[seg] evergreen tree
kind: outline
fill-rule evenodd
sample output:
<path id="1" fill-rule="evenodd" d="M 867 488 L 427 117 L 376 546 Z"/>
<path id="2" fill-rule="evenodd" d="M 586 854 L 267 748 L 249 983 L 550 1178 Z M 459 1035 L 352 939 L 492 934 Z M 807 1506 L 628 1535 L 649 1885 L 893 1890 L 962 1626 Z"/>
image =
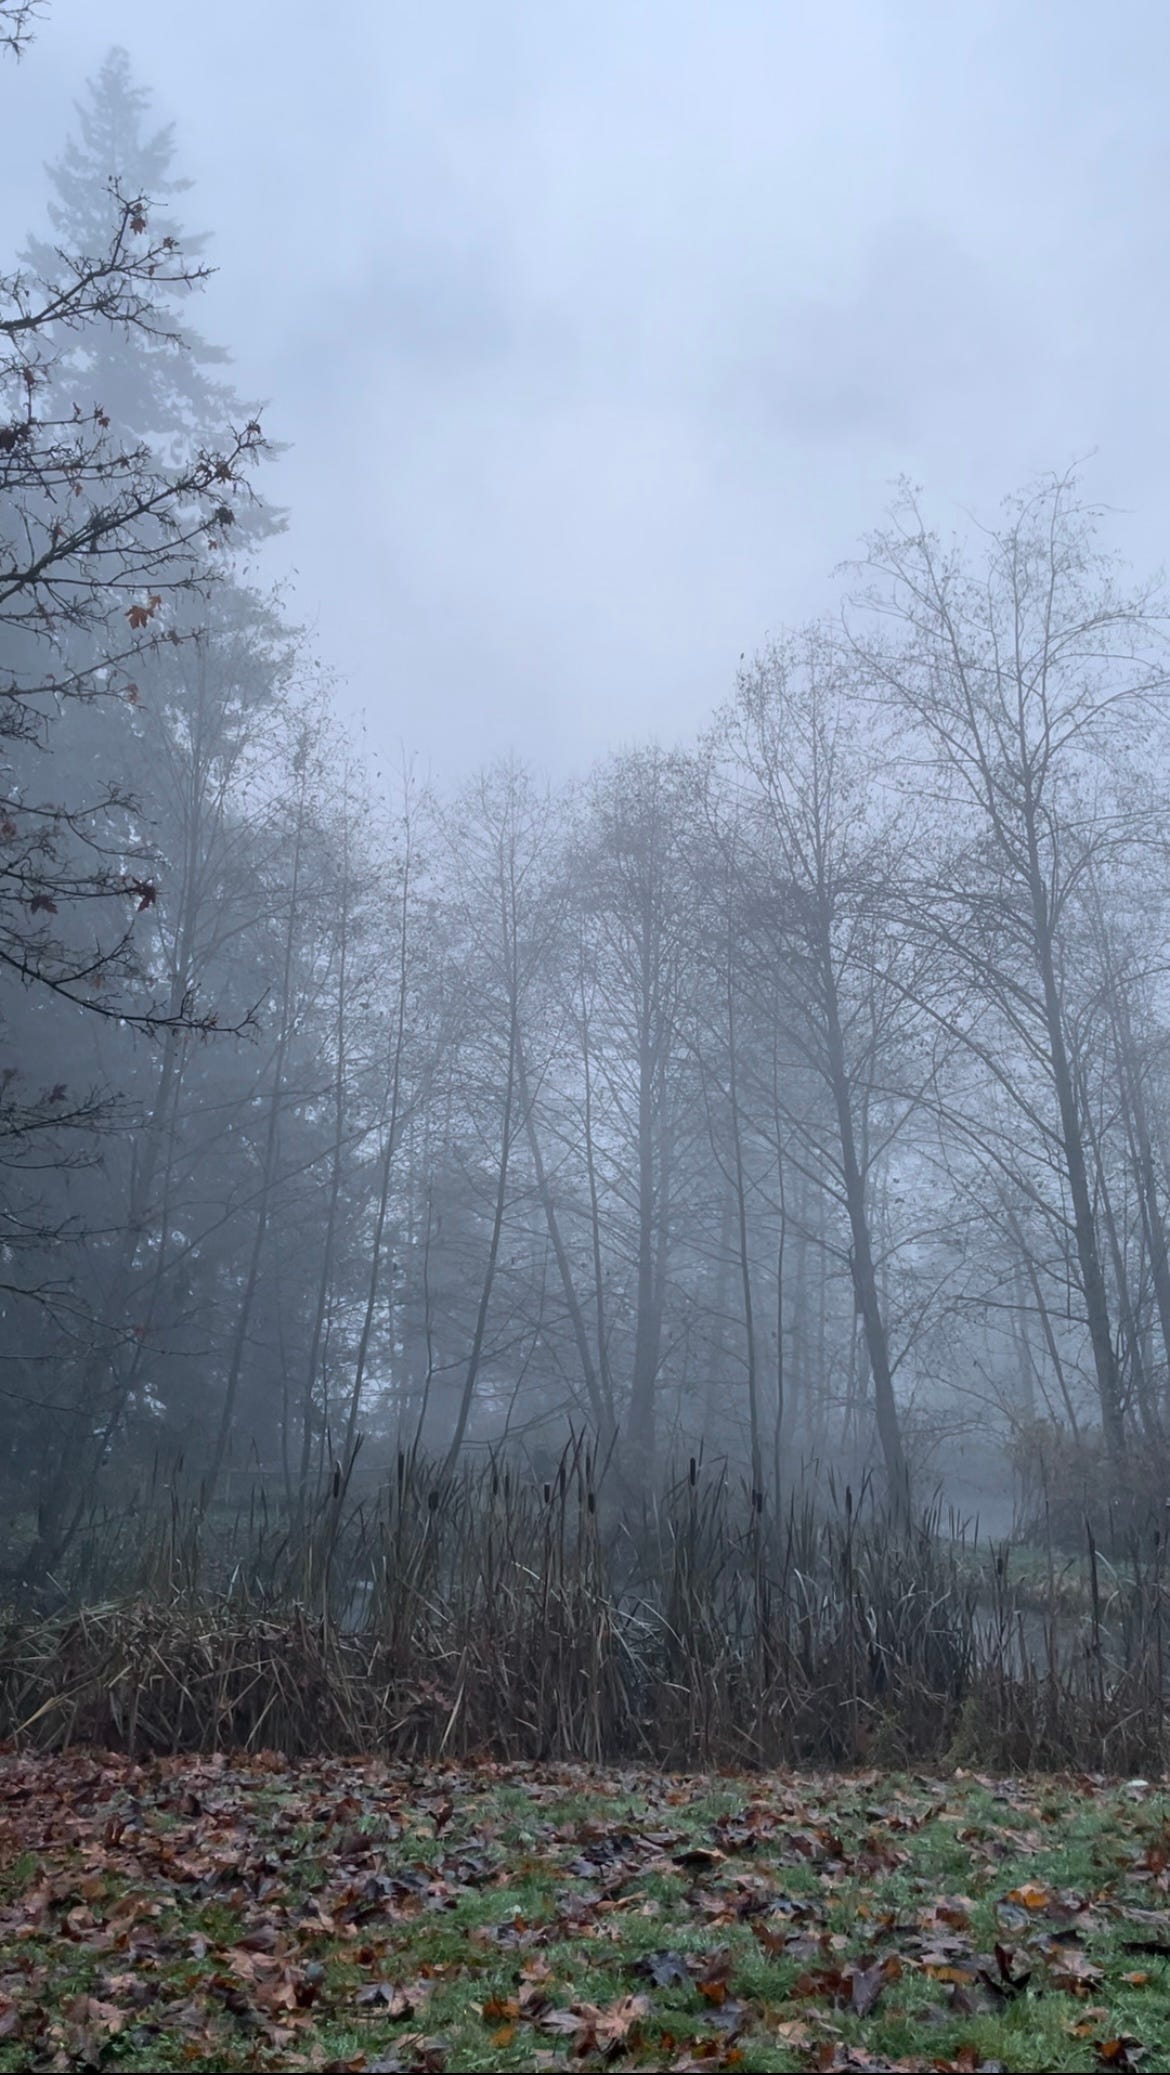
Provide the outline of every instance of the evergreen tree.
<path id="1" fill-rule="evenodd" d="M 117 439 L 148 445 L 162 462 L 174 465 L 195 444 L 221 443 L 226 431 L 256 419 L 257 407 L 240 399 L 230 382 L 215 372 L 231 363 L 229 350 L 206 340 L 191 322 L 190 301 L 206 281 L 208 234 L 190 234 L 171 213 L 170 204 L 194 185 L 174 172 L 174 124 L 155 127 L 150 120 L 152 95 L 134 81 L 128 52 L 114 46 L 76 106 L 77 128 L 57 160 L 46 168 L 52 194 L 47 210 L 53 238 L 30 237 L 23 256 L 26 265 L 51 281 L 76 264 L 77 255 L 106 249 L 127 204 L 140 211 L 153 242 L 183 255 L 183 277 L 165 279 L 154 299 L 148 323 L 107 325 L 59 335 L 54 387 L 69 401 L 99 406 Z M 281 517 L 255 498 L 234 501 L 232 528 L 242 527 L 248 543 L 277 529 Z"/>
<path id="2" fill-rule="evenodd" d="M 273 522 L 243 496 L 247 468 L 262 447 L 258 424 L 206 369 L 225 359 L 182 327 L 181 307 L 206 275 L 141 189 L 147 177 L 172 196 L 169 132 L 145 133 L 146 96 L 133 86 L 124 54 L 113 55 L 81 112 L 81 132 L 53 173 L 55 246 L 31 244 L 20 270 L 0 279 L 0 1126 L 2 1282 L 25 1318 L 92 1319 L 75 1253 L 60 1254 L 60 1240 L 117 1224 L 118 1195 L 76 1179 L 111 1141 L 94 1133 L 119 1114 L 110 1093 L 121 1094 L 123 1122 L 152 1103 L 154 1076 L 127 1052 L 127 1025 L 174 1033 L 216 1020 L 177 979 L 159 931 L 160 865 L 179 849 L 179 831 L 158 829 L 164 729 L 195 681 L 205 706 L 216 620 L 230 625 L 227 704 L 272 681 L 272 667 L 240 662 L 240 626 L 270 619 L 232 580 L 226 547 L 238 512 L 251 508 L 253 532 Z M 61 1346 L 34 1329 L 31 1342 L 59 1361 Z M 11 1360 L 17 1349 L 11 1323 L 2 1329 Z"/>
<path id="3" fill-rule="evenodd" d="M 140 204 L 154 240 L 174 240 L 194 277 L 170 282 L 156 300 L 149 327 L 94 326 L 63 339 L 56 384 L 80 402 L 99 404 L 119 438 L 146 442 L 170 458 L 192 440 L 217 439 L 226 425 L 254 415 L 209 371 L 227 364 L 229 352 L 204 340 L 189 322 L 188 305 L 205 275 L 206 236 L 189 236 L 169 212 L 169 203 L 193 184 L 173 174 L 173 124 L 154 129 L 149 120 L 151 94 L 134 82 L 127 51 L 113 47 L 76 108 L 78 130 L 47 170 L 52 196 L 47 209 L 53 240 L 31 237 L 22 256 L 26 264 L 51 281 L 80 255 L 106 249 L 125 203 Z"/>

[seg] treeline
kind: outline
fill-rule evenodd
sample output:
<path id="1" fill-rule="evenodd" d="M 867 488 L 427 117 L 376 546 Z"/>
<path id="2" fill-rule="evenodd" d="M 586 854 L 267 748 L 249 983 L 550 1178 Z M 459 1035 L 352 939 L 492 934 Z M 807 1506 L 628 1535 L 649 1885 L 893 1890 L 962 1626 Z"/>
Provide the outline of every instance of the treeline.
<path id="1" fill-rule="evenodd" d="M 1119 568 L 1071 478 L 1042 482 L 971 539 L 940 541 L 907 490 L 847 581 L 841 617 L 782 637 L 747 666 L 701 740 L 685 750 L 628 749 L 559 790 L 507 759 L 459 794 L 437 796 L 405 768 L 385 787 L 338 716 L 299 633 L 254 575 L 259 544 L 279 526 L 253 474 L 266 440 L 188 321 L 201 250 L 169 220 L 172 146 L 117 52 L 94 84 L 52 183 L 51 230 L 0 284 L 0 1476 L 50 1567 L 96 1494 L 115 1500 L 153 1467 L 186 1479 L 205 1508 L 242 1476 L 303 1512 L 354 1465 L 418 1447 L 447 1463 L 505 1438 L 553 1460 L 568 1429 L 587 1427 L 627 1493 L 702 1446 L 732 1456 L 761 1493 L 810 1456 L 879 1465 L 900 1508 L 937 1432 L 1069 1438 L 1117 1489 L 1162 1478 L 1170 1423 L 1165 606 Z"/>

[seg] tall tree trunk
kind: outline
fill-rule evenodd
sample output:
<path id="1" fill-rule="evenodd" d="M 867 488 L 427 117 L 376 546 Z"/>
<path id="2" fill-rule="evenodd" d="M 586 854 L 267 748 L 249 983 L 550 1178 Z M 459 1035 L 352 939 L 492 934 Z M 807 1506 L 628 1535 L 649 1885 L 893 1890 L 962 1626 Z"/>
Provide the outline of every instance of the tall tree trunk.
<path id="1" fill-rule="evenodd" d="M 342 832 L 341 916 L 338 943 L 338 974 L 334 1089 L 334 1123 L 329 1190 L 320 1269 L 302 1404 L 302 1427 L 298 1487 L 301 1508 L 308 1503 L 314 1398 L 332 1286 L 338 1215 L 342 1181 L 346 1123 L 347 1025 L 347 1001 L 350 885 L 349 874 L 349 828 L 347 819 Z M 348 1452 L 343 1452 L 342 1462 L 348 1462 Z"/>
<path id="2" fill-rule="evenodd" d="M 728 938 L 725 984 L 728 1049 L 728 1085 L 734 1156 L 734 1184 L 739 1260 L 746 1347 L 746 1367 L 752 1483 L 753 1493 L 762 1493 L 764 1484 L 755 1322 L 748 1229 L 747 1196 L 739 1095 L 737 1032 L 730 932 Z"/>
<path id="3" fill-rule="evenodd" d="M 613 1407 L 606 1400 L 594 1361 L 585 1319 L 547 1175 L 535 1115 L 534 1103 L 529 1089 L 522 1039 L 517 1039 L 517 1086 L 539 1197 L 560 1279 L 601 1456 L 607 1456 L 613 1439 Z"/>
<path id="4" fill-rule="evenodd" d="M 1108 932 L 1098 909 L 1099 942 L 1108 962 L 1109 996 L 1118 1066 L 1118 1082 L 1130 1156 L 1167 1371 L 1166 1402 L 1170 1411 L 1170 1252 L 1159 1196 L 1152 1137 L 1142 1081 L 1141 1066 L 1126 997 L 1124 976 L 1118 973 L 1109 954 Z"/>
<path id="5" fill-rule="evenodd" d="M 409 970 L 409 923 L 413 862 L 409 817 L 399 905 L 397 997 L 389 1080 L 390 1105 L 379 1175 L 379 1190 L 364 1310 L 347 1413 L 342 1462 L 350 1462 L 357 1442 L 357 1429 L 377 1300 L 383 1244 L 389 1206 L 392 1176 L 401 1133 L 402 1076 L 405 1044 Z"/>
<path id="6" fill-rule="evenodd" d="M 653 1478 L 656 1454 L 656 1400 L 660 1352 L 661 1322 L 656 1303 L 656 1218 L 658 1211 L 655 1168 L 654 1063 L 652 1048 L 644 1023 L 639 1047 L 637 1125 L 637 1271 L 635 1338 L 627 1436 L 632 1481 L 646 1487 Z"/>
<path id="7" fill-rule="evenodd" d="M 283 956 L 279 1031 L 274 1057 L 256 1222 L 238 1310 L 223 1399 L 211 1453 L 200 1487 L 199 1510 L 204 1515 L 213 1501 L 221 1476 L 231 1436 L 250 1323 L 257 1292 L 275 1185 L 286 1061 L 293 1023 L 293 970 L 299 921 L 300 883 L 306 802 L 303 783 L 298 807 Z"/>
<path id="8" fill-rule="evenodd" d="M 1125 1452 L 1124 1417 L 1108 1301 L 1090 1190 L 1081 1119 L 1065 1034 L 1064 1017 L 1055 965 L 1054 944 L 1048 898 L 1037 841 L 1034 809 L 1029 801 L 1026 811 L 1029 881 L 1036 952 L 1043 993 L 1044 1014 L 1052 1078 L 1060 1116 L 1061 1140 L 1073 1212 L 1074 1235 L 1079 1275 L 1084 1300 L 1106 1447 L 1116 1471 L 1122 1466 Z"/>
<path id="9" fill-rule="evenodd" d="M 896 1516 L 906 1519 L 910 1503 L 909 1474 L 894 1391 L 886 1329 L 879 1298 L 863 1172 L 858 1159 L 852 1103 L 831 954 L 827 942 L 820 947 L 830 1084 L 835 1105 L 847 1213 L 851 1238 L 850 1265 L 856 1309 L 861 1320 L 874 1391 L 875 1422 L 885 1464 L 890 1504 Z"/>
<path id="10" fill-rule="evenodd" d="M 456 1421 L 443 1466 L 444 1474 L 451 1474 L 463 1445 L 481 1364 L 505 1215 L 513 1131 L 513 1115 L 515 1099 L 518 1031 L 517 1005 L 513 997 L 510 1019 L 506 1080 L 497 1181 L 488 1253 Z"/>
<path id="11" fill-rule="evenodd" d="M 1005 1202 L 1003 1210 L 1031 1288 L 1047 1351 L 1060 1392 L 1066 1416 L 1074 1437 L 1080 1434 L 1080 1424 L 1068 1382 L 1049 1308 L 1043 1294 L 1038 1265 L 1014 1211 Z"/>
<path id="12" fill-rule="evenodd" d="M 582 1004 L 581 1015 L 584 1147 L 590 1212 L 590 1236 L 593 1276 L 598 1378 L 611 1425 L 616 1425 L 615 1397 L 608 1350 L 606 1293 L 603 1261 L 599 1187 L 593 1125 L 593 1082 L 589 1022 L 582 974 Z"/>

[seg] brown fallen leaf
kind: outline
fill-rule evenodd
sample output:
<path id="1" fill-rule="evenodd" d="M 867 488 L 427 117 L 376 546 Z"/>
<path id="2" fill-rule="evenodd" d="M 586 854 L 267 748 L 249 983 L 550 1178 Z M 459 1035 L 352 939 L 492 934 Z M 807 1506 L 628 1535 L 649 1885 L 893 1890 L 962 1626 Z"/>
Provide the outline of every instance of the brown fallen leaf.
<path id="1" fill-rule="evenodd" d="M 386 2055 L 365 2064 L 364 2075 L 443 2075 L 450 2050 L 449 2042 L 440 2036 L 429 2037 L 419 2034 L 403 2034 L 394 2043 L 393 2049 Z"/>
<path id="2" fill-rule="evenodd" d="M 812 2045 L 814 2036 L 808 2024 L 800 2020 L 784 2020 L 775 2024 L 771 2029 L 779 2042 L 794 2051 L 804 2051 Z"/>
<path id="3" fill-rule="evenodd" d="M 1006 2000 L 1017 1997 L 1022 1994 L 1031 1978 L 1031 1970 L 1018 1975 L 1013 1972 L 1014 1955 L 1010 1950 L 997 1943 L 994 1948 L 994 1953 L 997 1970 L 995 1976 L 984 1966 L 979 1967 L 979 1979 L 997 1995 Z"/>
<path id="4" fill-rule="evenodd" d="M 1108 2025 L 1110 2018 L 1110 2012 L 1106 2006 L 1095 2006 L 1085 2010 L 1080 2016 L 1066 2023 L 1065 2028 L 1070 2037 L 1085 2038 L 1093 2038 L 1099 2034 L 1103 2026 Z"/>
<path id="5" fill-rule="evenodd" d="M 398 2019 L 419 2015 L 429 1999 L 431 1989 L 428 1983 L 416 1983 L 405 1988 L 383 1981 L 364 1986 L 357 1994 L 357 2005 L 365 2014 Z"/>
<path id="6" fill-rule="evenodd" d="M 1076 1996 L 1085 1996 L 1099 1988 L 1104 1978 L 1103 1969 L 1089 1960 L 1086 1956 L 1074 1950 L 1059 1948 L 1051 1957 L 1053 1986 Z"/>
<path id="7" fill-rule="evenodd" d="M 633 1964 L 630 1971 L 636 1976 L 648 1978 L 656 1988 L 667 1989 L 678 1986 L 689 1986 L 691 1977 L 687 1962 L 683 1955 L 673 1950 L 664 1950 L 645 1955 Z"/>
<path id="8" fill-rule="evenodd" d="M 850 2006 L 856 2015 L 862 2018 L 868 2017 L 876 2007 L 886 1983 L 886 1975 L 880 1962 L 866 1968 L 854 1968 L 849 1977 L 849 1994 Z"/>
<path id="9" fill-rule="evenodd" d="M 1099 2064 L 1112 2070 L 1128 2070 L 1137 2068 L 1145 2049 L 1141 2042 L 1131 2035 L 1121 2034 L 1099 2042 L 1096 2047 L 1096 2053 Z"/>
<path id="10" fill-rule="evenodd" d="M 519 2001 L 515 1998 L 492 1995 L 480 2007 L 480 2013 L 485 2022 L 494 2023 L 502 2021 L 513 2021 L 521 2015 Z"/>

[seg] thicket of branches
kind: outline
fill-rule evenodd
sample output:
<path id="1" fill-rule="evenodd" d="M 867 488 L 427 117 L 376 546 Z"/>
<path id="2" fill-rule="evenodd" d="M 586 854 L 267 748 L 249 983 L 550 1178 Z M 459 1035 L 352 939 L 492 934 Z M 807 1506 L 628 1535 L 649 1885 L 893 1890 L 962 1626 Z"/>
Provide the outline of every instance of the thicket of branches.
<path id="1" fill-rule="evenodd" d="M 973 539 L 938 539 L 909 490 L 862 553 L 839 618 L 787 635 L 754 660 L 691 749 L 626 751 L 564 789 L 503 761 L 457 796 L 434 798 L 406 770 L 386 794 L 361 763 L 282 608 L 247 577 L 250 546 L 276 524 L 250 479 L 265 442 L 189 322 L 204 263 L 169 215 L 171 143 L 114 53 L 54 174 L 50 226 L 0 282 L 0 1473 L 25 1571 L 53 1570 L 96 1496 L 118 1506 L 153 1464 L 188 1482 L 204 1510 L 241 1478 L 303 1518 L 335 1484 L 420 1444 L 452 1467 L 490 1442 L 515 1441 L 537 1465 L 584 1425 L 628 1496 L 648 1492 L 668 1462 L 714 1446 L 769 1492 L 811 1457 L 877 1463 L 903 1512 L 941 1433 L 1020 1450 L 1043 1469 L 1059 1435 L 1107 1490 L 1160 1492 L 1170 1430 L 1168 1058 L 1165 608 L 1110 558 L 1104 525 L 1068 477 L 1029 488 Z M 0 35 L 25 31 L 29 10 L 7 7 Z"/>

